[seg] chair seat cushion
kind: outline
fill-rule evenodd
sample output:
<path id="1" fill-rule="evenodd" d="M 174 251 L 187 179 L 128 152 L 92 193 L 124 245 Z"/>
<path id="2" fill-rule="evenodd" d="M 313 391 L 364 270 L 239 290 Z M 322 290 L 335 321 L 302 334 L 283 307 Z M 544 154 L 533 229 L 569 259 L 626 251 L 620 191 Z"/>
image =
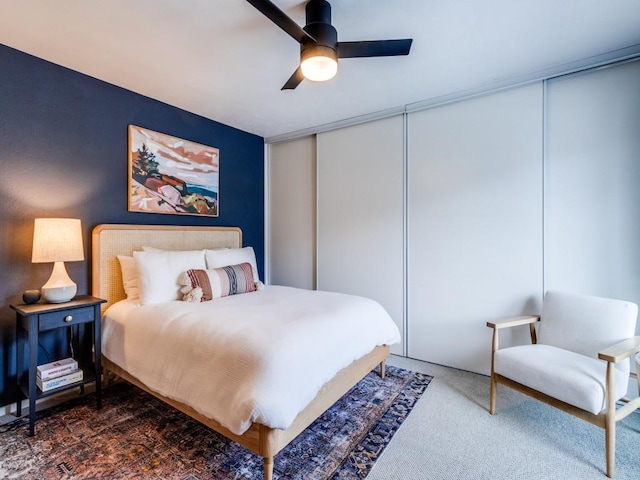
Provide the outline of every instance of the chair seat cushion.
<path id="1" fill-rule="evenodd" d="M 494 363 L 494 372 L 557 399 L 597 415 L 606 408 L 605 392 L 607 363 L 603 361 L 549 345 L 533 344 L 500 349 L 495 352 Z M 628 387 L 628 378 L 623 371 L 615 368 L 615 401 L 626 395 Z"/>

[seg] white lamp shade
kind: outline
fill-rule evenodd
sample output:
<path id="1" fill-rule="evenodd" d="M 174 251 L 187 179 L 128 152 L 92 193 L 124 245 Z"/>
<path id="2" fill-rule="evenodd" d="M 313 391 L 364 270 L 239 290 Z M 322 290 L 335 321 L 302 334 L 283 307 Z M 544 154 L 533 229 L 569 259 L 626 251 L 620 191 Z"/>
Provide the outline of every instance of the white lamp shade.
<path id="1" fill-rule="evenodd" d="M 84 255 L 81 223 L 80 219 L 58 218 L 36 218 L 34 225 L 34 231 L 32 257 L 32 263 L 40 263 L 74 261 L 80 261 L 84 260 Z"/>

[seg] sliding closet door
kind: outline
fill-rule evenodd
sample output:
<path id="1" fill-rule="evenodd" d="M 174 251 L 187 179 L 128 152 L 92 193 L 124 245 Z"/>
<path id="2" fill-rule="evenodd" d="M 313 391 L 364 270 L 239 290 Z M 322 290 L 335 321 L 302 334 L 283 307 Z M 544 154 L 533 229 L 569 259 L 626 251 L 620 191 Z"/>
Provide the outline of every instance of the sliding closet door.
<path id="1" fill-rule="evenodd" d="M 315 230 L 316 224 L 315 181 L 315 137 L 305 137 L 297 140 L 270 145 L 269 150 L 267 171 L 268 181 L 268 254 L 267 267 L 269 278 L 268 283 L 310 289 L 315 289 Z"/>
<path id="2" fill-rule="evenodd" d="M 403 322 L 403 285 L 404 281 L 403 260 L 404 251 L 403 220 L 403 117 L 399 116 L 319 134 L 317 139 L 318 203 L 318 246 L 317 257 L 318 289 L 361 295 L 375 299 L 385 307 L 402 332 Z M 402 354 L 402 345 L 392 347 L 394 353 Z"/>
<path id="3" fill-rule="evenodd" d="M 536 312 L 540 304 L 542 288 L 542 112 L 543 92 L 541 82 L 423 111 L 409 114 L 409 171 L 409 206 L 408 217 L 409 247 L 408 354 L 412 357 L 476 372 L 488 373 L 490 365 L 491 332 L 486 326 L 487 321 Z M 508 332 L 500 338 L 504 346 L 520 340 Z"/>
<path id="4" fill-rule="evenodd" d="M 549 289 L 559 289 L 640 302 L 640 169 L 640 60 L 551 80 L 547 83 L 546 186 L 545 214 L 546 218 L 546 284 Z"/>

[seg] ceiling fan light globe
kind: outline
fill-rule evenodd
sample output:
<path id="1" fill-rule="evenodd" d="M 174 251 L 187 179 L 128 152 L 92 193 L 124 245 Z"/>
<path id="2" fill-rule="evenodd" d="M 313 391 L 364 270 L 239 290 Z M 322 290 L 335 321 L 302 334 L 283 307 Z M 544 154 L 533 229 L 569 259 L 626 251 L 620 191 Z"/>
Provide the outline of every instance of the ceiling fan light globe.
<path id="1" fill-rule="evenodd" d="M 314 56 L 307 58 L 301 62 L 301 69 L 303 74 L 306 79 L 314 81 L 326 81 L 334 77 L 337 72 L 337 61 L 333 58 L 319 55 L 321 56 Z"/>
<path id="2" fill-rule="evenodd" d="M 334 77 L 337 73 L 338 61 L 337 51 L 329 46 L 316 44 L 314 45 L 303 45 L 301 53 L 301 61 L 300 66 L 303 76 L 307 79 L 314 81 L 325 81 Z"/>

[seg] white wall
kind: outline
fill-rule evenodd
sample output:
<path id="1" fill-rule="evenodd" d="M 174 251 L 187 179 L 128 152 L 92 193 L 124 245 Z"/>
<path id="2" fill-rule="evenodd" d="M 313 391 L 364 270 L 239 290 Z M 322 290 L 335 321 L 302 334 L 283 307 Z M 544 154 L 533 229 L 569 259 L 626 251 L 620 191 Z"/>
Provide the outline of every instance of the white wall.
<path id="1" fill-rule="evenodd" d="M 547 86 L 546 244 L 546 288 L 567 290 L 640 302 L 640 61 L 550 80 Z"/>
<path id="2" fill-rule="evenodd" d="M 403 116 L 396 116 L 318 135 L 318 245 L 317 256 L 318 289 L 341 292 L 374 298 L 387 310 L 403 335 L 404 327 L 404 223 L 403 218 L 404 166 Z M 402 344 L 392 346 L 392 353 L 402 354 L 404 349 Z"/>
<path id="3" fill-rule="evenodd" d="M 542 104 L 543 97 L 542 82 L 415 113 L 409 114 L 409 252 L 408 353 L 411 357 L 473 371 L 490 372 L 491 331 L 486 326 L 487 321 L 518 315 L 537 313 L 542 295 L 542 167 L 543 163 Z M 509 342 L 509 334 L 500 336 L 505 347 Z"/>
<path id="4" fill-rule="evenodd" d="M 316 173 L 315 154 L 316 146 L 314 137 L 306 137 L 288 142 L 270 146 L 267 171 L 268 179 L 268 237 L 267 266 L 268 283 L 310 289 L 315 289 L 315 272 L 316 204 Z"/>

